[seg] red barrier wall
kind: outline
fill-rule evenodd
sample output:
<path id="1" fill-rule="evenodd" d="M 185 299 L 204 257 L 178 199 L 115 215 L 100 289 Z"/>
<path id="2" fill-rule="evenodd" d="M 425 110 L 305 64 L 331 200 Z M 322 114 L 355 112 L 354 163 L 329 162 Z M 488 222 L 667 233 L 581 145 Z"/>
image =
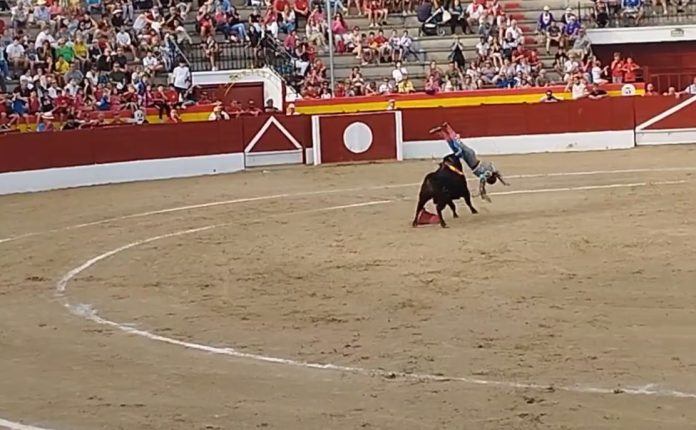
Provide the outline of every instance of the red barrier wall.
<path id="1" fill-rule="evenodd" d="M 111 127 L 97 129 L 40 133 L 17 133 L 0 136 L 0 173 L 61 167 L 141 160 L 232 153 L 241 153 L 252 140 L 258 140 L 252 152 L 288 150 L 292 145 L 287 138 L 289 134 L 303 147 L 312 148 L 312 128 L 310 116 L 293 116 L 275 115 L 278 124 L 267 124 L 269 116 L 263 115 L 258 117 L 244 117 L 230 121 Z M 414 141 L 433 140 L 427 129 L 446 121 L 450 122 L 463 137 L 508 136 L 619 130 L 634 130 L 636 126 L 683 102 L 681 109 L 653 124 L 647 129 L 696 128 L 696 104 L 670 97 L 650 97 L 617 97 L 600 100 L 585 100 L 543 104 L 482 105 L 469 107 L 408 109 L 403 111 L 403 140 L 406 145 Z"/>
<path id="2" fill-rule="evenodd" d="M 634 102 L 641 99 L 630 97 L 616 97 L 597 100 L 582 100 L 571 102 L 528 104 L 490 105 L 452 108 L 430 108 L 408 109 L 403 111 L 404 142 L 433 139 L 427 130 L 447 120 L 463 137 L 480 137 L 603 131 L 626 130 L 634 128 Z"/>

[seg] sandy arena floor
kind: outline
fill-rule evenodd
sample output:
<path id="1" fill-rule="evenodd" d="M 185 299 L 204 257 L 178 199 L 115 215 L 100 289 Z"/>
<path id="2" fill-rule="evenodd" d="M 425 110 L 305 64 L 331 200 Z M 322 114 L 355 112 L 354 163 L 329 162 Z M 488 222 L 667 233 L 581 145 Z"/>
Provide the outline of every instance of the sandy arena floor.
<path id="1" fill-rule="evenodd" d="M 318 168 L 291 168 L 213 177 L 143 183 L 0 197 L 0 426 L 16 430 L 173 429 L 566 429 L 693 429 L 696 424 L 696 197 L 696 148 L 667 147 L 616 152 L 496 157 L 495 162 L 510 176 L 512 187 L 495 186 L 492 205 L 475 199 L 480 215 L 470 215 L 461 201 L 459 220 L 445 212 L 451 228 L 410 228 L 418 182 L 434 165 L 433 161 Z"/>

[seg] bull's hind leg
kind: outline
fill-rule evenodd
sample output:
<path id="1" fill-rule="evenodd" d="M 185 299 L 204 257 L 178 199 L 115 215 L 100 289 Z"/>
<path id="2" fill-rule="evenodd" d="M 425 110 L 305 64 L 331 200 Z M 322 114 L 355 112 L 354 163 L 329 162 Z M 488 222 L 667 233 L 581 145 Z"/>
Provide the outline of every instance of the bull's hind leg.
<path id="1" fill-rule="evenodd" d="M 442 211 L 447 206 L 447 202 L 438 201 L 437 203 L 436 201 L 436 210 L 440 220 L 440 225 L 442 228 L 446 228 L 447 224 L 445 223 Z"/>
<path id="2" fill-rule="evenodd" d="M 454 218 L 458 218 L 458 215 L 456 210 L 456 206 L 452 200 L 451 199 L 448 203 L 448 205 L 452 212 Z"/>
<path id="3" fill-rule="evenodd" d="M 425 206 L 425 205 L 430 198 L 422 192 L 419 196 L 419 198 L 416 210 L 414 220 L 413 218 L 412 226 L 415 227 L 418 225 L 418 221 L 419 215 L 423 210 Z"/>

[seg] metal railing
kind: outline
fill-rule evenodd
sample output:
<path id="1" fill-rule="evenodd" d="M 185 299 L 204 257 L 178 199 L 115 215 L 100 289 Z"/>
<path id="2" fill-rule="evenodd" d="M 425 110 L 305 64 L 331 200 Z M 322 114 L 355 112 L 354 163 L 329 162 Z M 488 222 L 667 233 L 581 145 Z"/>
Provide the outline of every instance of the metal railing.
<path id="1" fill-rule="evenodd" d="M 294 84 L 297 80 L 295 64 L 294 60 L 281 44 L 270 38 L 264 38 L 255 46 L 248 44 L 225 42 L 218 44 L 219 50 L 213 63 L 220 70 L 235 70 L 261 68 L 267 66 L 272 68 L 289 84 Z M 205 51 L 205 45 L 201 43 L 191 46 L 187 56 L 190 63 L 191 71 L 211 71 L 213 66 Z"/>
<path id="2" fill-rule="evenodd" d="M 668 13 L 664 15 L 664 11 L 661 5 L 653 6 L 651 1 L 644 1 L 643 10 L 644 14 L 638 25 L 642 27 L 651 26 L 686 24 L 696 24 L 696 3 L 692 2 L 682 7 L 678 8 L 667 1 L 668 7 Z M 625 17 L 621 11 L 621 1 L 606 1 L 609 12 L 606 18 L 606 25 L 600 25 L 597 21 L 597 15 L 593 6 L 588 5 L 584 6 L 578 6 L 584 25 L 595 28 L 611 28 L 632 27 L 636 26 L 634 19 Z"/>
<path id="3" fill-rule="evenodd" d="M 652 83 L 658 92 L 665 92 L 671 87 L 675 87 L 677 91 L 681 91 L 689 85 L 693 83 L 694 76 L 696 76 L 696 68 L 680 69 L 661 68 L 657 69 L 646 67 L 644 69 L 644 77 L 646 83 Z"/>

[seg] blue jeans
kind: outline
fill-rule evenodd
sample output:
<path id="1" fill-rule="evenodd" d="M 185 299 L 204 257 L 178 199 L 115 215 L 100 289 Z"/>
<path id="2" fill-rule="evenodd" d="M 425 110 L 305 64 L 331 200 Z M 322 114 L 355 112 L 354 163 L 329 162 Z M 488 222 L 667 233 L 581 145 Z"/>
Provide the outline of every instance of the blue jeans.
<path id="1" fill-rule="evenodd" d="M 474 150 L 462 143 L 460 139 L 448 139 L 447 142 L 449 146 L 456 156 L 462 159 L 467 165 L 472 170 L 476 168 L 479 163 Z"/>

